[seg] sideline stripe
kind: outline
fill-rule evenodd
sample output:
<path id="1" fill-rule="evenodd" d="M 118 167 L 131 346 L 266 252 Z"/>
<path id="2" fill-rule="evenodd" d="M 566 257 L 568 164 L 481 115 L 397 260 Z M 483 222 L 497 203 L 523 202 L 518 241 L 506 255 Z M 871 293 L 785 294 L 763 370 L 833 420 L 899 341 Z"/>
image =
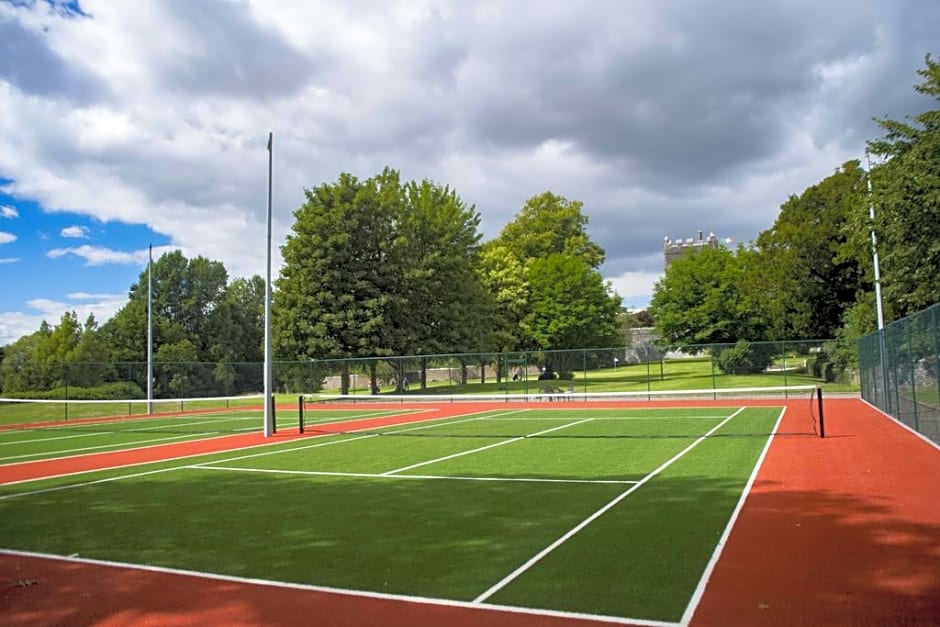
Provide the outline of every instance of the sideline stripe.
<path id="1" fill-rule="evenodd" d="M 217 419 L 204 420 L 193 422 L 175 423 L 171 422 L 157 426 L 153 426 L 123 430 L 100 431 L 91 433 L 80 433 L 68 435 L 45 438 L 36 438 L 25 440 L 19 440 L 4 442 L 0 442 L 0 446 L 5 446 L 32 443 L 42 443 L 61 440 L 68 439 L 131 433 L 135 433 L 203 424 L 217 424 L 230 421 L 257 420 L 257 417 L 228 417 L 224 419 Z M 67 452 L 69 451 L 50 451 L 50 453 Z M 82 425 L 72 426 L 75 428 L 82 428 Z M 36 431 L 45 431 L 48 429 L 37 429 Z"/>
<path id="2" fill-rule="evenodd" d="M 208 453 L 198 453 L 158 460 L 152 460 L 122 465 L 48 476 L 12 482 L 0 483 L 4 487 L 19 484 L 107 471 L 122 468 L 127 468 L 164 463 L 214 455 L 222 455 L 228 451 L 217 451 Z M 12 494 L 0 495 L 0 501 L 21 496 L 27 496 L 61 490 L 83 487 L 89 485 L 129 478 L 184 468 L 184 465 L 169 468 L 118 476 L 66 485 Z M 264 447 L 279 446 L 289 447 L 277 452 L 288 452 L 305 449 L 310 447 L 290 447 L 293 444 L 302 440 L 292 440 L 285 442 L 277 441 L 258 444 L 242 448 L 242 450 L 250 450 Z M 207 462 L 205 464 L 220 463 L 253 456 L 253 455 L 236 458 L 230 458 Z M 343 432 L 321 434 L 310 437 L 321 438 L 343 435 Z M 436 418 L 431 418 L 424 422 L 452 419 L 456 416 L 444 416 Z M 149 448 L 158 447 L 163 445 L 153 445 L 153 447 L 140 447 L 132 450 L 142 450 Z M 216 438 L 210 438 L 200 441 L 232 437 L 230 434 Z M 364 427 L 355 431 L 365 431 L 375 427 Z M 48 460 L 37 460 L 29 463 L 41 463 Z M 476 420 L 487 416 L 483 416 L 465 420 Z M 493 410 L 484 410 L 476 413 L 485 413 Z M 347 440 L 330 441 L 330 443 L 339 442 Z M 439 425 L 428 425 L 424 428 Z M 4 468 L 0 466 L 0 472 Z M 464 422 L 464 420 L 454 422 Z"/>
<path id="3" fill-rule="evenodd" d="M 537 482 L 560 483 L 601 484 L 637 484 L 637 480 L 568 479 L 558 478 L 518 477 L 485 477 L 438 475 L 395 475 L 372 473 L 340 472 L 336 471 L 310 471 L 230 467 L 210 465 L 192 465 L 184 468 L 188 469 L 213 470 L 275 474 L 361 478 L 392 479 L 458 480 L 502 482 Z"/>
<path id="4" fill-rule="evenodd" d="M 84 451 L 89 451 L 103 449 L 132 450 L 136 448 L 147 448 L 153 442 L 164 442 L 188 438 L 199 439 L 203 436 L 207 436 L 218 434 L 218 430 L 213 432 L 195 433 L 191 433 L 175 436 L 159 438 L 153 438 L 128 442 L 101 445 L 72 449 L 68 449 L 58 452 L 65 453 L 74 453 Z M 40 457 L 50 454 L 48 452 L 35 453 L 9 456 L 0 458 L 3 463 L 7 463 L 11 460 Z M 144 447 L 136 447 L 135 444 L 144 444 Z M 120 448 L 128 446 L 132 447 L 129 449 Z M 43 461 L 46 459 L 59 459 L 57 458 L 44 458 Z"/>
<path id="5" fill-rule="evenodd" d="M 264 456 L 290 453 L 303 450 L 336 444 L 377 437 L 386 434 L 395 434 L 444 426 L 440 423 L 430 425 L 424 424 L 420 426 L 377 433 L 369 433 L 365 435 L 327 442 L 274 451 L 267 451 L 255 454 L 243 455 L 201 464 L 198 466 L 236 461 Z M 481 420 L 489 417 L 484 415 L 466 419 L 456 420 L 446 423 L 447 426 L 460 423 Z M 346 432 L 329 433 L 324 435 L 339 435 L 348 434 L 376 429 L 374 427 L 364 427 L 364 428 Z M 427 422 L 454 418 L 453 416 L 427 420 Z M 513 410 L 505 413 L 511 413 L 525 410 Z"/>
<path id="6" fill-rule="evenodd" d="M 773 429 L 758 458 L 733 512 L 723 532 L 696 588 L 680 620 L 681 626 L 689 624 L 703 596 L 708 583 L 731 533 L 733 527 L 742 509 L 756 479 L 760 469 L 786 412 L 787 407 L 783 406 Z"/>
<path id="7" fill-rule="evenodd" d="M 25 440 L 2 442 L 0 442 L 0 446 L 4 446 L 40 442 L 47 442 L 65 439 L 99 436 L 106 432 L 96 432 L 94 433 L 90 433 L 76 434 L 46 438 L 37 438 Z"/>
<path id="8" fill-rule="evenodd" d="M 724 419 L 681 451 L 655 469 L 634 485 L 610 501 L 508 575 L 475 598 L 473 602 L 482 604 L 485 600 L 506 586 L 595 520 L 648 482 L 705 440 L 709 436 L 747 408 L 741 407 L 736 411 Z"/>
<path id="9" fill-rule="evenodd" d="M 891 421 L 909 432 L 933 447 L 940 450 L 940 443 L 936 442 L 932 440 L 924 434 L 920 433 L 897 418 L 886 412 L 864 398 L 858 398 L 864 403 Z"/>
<path id="10" fill-rule="evenodd" d="M 142 565 L 69 556 L 70 557 L 6 549 L 0 549 L 0 554 L 116 568 L 128 569 L 244 584 L 264 586 L 365 598 L 406 602 L 410 603 L 477 610 L 490 610 L 499 612 L 574 619 L 591 620 L 613 624 L 632 625 L 643 627 L 683 627 L 679 623 L 603 615 L 493 604 L 480 605 L 473 602 L 427 597 L 366 591 L 234 576 L 147 565 Z"/>
<path id="11" fill-rule="evenodd" d="M 551 428 L 522 436 L 517 437 L 472 449 L 403 467 L 385 472 L 386 476 L 424 466 L 455 458 L 489 449 L 523 440 L 530 437 L 534 437 L 584 423 L 593 420 L 590 418 Z"/>

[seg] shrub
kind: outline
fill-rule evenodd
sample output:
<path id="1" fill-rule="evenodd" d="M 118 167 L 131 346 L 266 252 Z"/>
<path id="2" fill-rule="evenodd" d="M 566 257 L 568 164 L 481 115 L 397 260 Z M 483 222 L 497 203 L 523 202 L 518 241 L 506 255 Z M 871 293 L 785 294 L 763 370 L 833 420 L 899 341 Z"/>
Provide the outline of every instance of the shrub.
<path id="1" fill-rule="evenodd" d="M 33 392 L 23 392 L 16 394 L 20 398 L 27 399 L 50 400 L 111 400 L 142 399 L 147 396 L 137 383 L 129 382 L 114 382 L 93 387 L 61 386 L 50 390 Z"/>
<path id="2" fill-rule="evenodd" d="M 741 374 L 760 373 L 772 363 L 773 353 L 773 345 L 753 345 L 744 340 L 739 340 L 734 346 L 721 350 L 716 359 L 716 364 L 724 374 Z"/>

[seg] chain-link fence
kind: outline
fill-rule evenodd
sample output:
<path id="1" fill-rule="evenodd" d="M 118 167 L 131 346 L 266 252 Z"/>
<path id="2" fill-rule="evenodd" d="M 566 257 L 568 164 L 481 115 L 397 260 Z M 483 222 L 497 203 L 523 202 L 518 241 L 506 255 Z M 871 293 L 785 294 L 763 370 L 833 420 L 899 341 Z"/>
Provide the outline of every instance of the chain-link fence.
<path id="1" fill-rule="evenodd" d="M 327 393 L 360 394 L 407 393 L 480 394 L 537 392 L 549 386 L 560 391 L 590 392 L 695 389 L 705 390 L 748 387 L 822 384 L 833 389 L 852 389 L 857 377 L 854 354 L 847 359 L 833 342 L 764 342 L 665 347 L 652 338 L 622 347 L 549 351 L 525 351 L 298 361 L 275 361 L 272 365 L 274 391 L 284 393 Z M 3 365 L 2 397 L 61 399 L 126 399 L 146 397 L 147 364 L 143 362 Z M 158 363 L 153 363 L 154 399 L 192 398 L 260 393 L 263 389 L 263 363 Z"/>
<path id="2" fill-rule="evenodd" d="M 940 302 L 918 313 L 887 325 L 881 332 L 873 333 L 859 340 L 859 360 L 861 391 L 863 399 L 934 441 L 940 443 L 940 326 Z"/>
<path id="3" fill-rule="evenodd" d="M 695 389 L 707 390 L 745 387 L 820 384 L 842 390 L 858 389 L 854 346 L 848 361 L 832 341 L 796 341 L 701 345 L 670 347 L 651 342 L 612 348 L 414 356 L 399 356 L 315 361 L 305 367 L 301 364 L 275 364 L 276 370 L 299 368 L 308 374 L 303 391 L 347 394 L 418 393 L 425 391 L 442 394 L 531 393 L 549 387 L 562 391 L 590 392 Z"/>

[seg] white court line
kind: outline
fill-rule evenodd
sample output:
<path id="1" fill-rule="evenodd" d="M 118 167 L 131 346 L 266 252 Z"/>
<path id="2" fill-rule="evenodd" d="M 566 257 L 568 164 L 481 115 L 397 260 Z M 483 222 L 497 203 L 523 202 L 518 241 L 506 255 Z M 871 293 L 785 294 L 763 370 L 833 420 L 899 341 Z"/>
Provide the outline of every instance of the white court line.
<path id="1" fill-rule="evenodd" d="M 403 467 L 385 472 L 383 475 L 387 476 L 424 466 L 455 458 L 523 440 L 527 438 L 537 436 L 566 428 L 587 422 L 593 420 L 590 418 L 559 426 L 533 433 L 494 443 L 473 449 L 463 451 L 449 455 Z"/>
<path id="2" fill-rule="evenodd" d="M 592 420 L 599 421 L 620 421 L 643 420 L 653 420 L 661 422 L 665 421 L 687 419 L 703 420 L 710 419 L 718 419 L 724 416 L 723 415 L 688 415 L 622 416 L 606 416 L 608 417 L 594 415 Z M 549 421 L 553 420 L 557 421 L 570 420 L 571 417 L 565 416 L 533 416 L 505 419 L 505 421 Z M 579 412 L 583 414 L 585 410 L 581 409 Z M 500 422 L 503 420 L 496 420 L 493 422 Z M 527 411 L 540 411 L 531 409 Z M 592 415 L 596 410 L 592 410 Z"/>
<path id="3" fill-rule="evenodd" d="M 0 495 L 0 501 L 20 497 L 59 491 L 120 480 L 162 473 L 181 469 L 187 466 L 173 466 L 173 467 L 141 472 L 89 481 L 76 484 L 71 484 L 36 490 L 15 493 L 4 495 Z"/>
<path id="4" fill-rule="evenodd" d="M 44 438 L 35 438 L 31 439 L 6 442 L 0 442 L 0 446 L 42 442 L 48 442 L 66 439 L 81 438 L 108 434 L 125 433 L 134 433 L 202 424 L 218 423 L 228 421 L 259 420 L 259 416 L 252 416 L 250 417 L 237 417 L 217 418 L 193 422 L 181 423 L 171 423 L 147 427 L 127 429 L 116 429 L 108 431 L 103 430 L 93 433 L 84 433 Z M 126 425 L 129 421 L 114 421 L 114 423 L 87 423 L 96 425 L 107 424 L 115 424 Z M 72 427 L 80 428 L 84 425 L 78 424 L 73 424 Z M 46 429 L 41 428 L 37 430 L 42 431 Z"/>
<path id="5" fill-rule="evenodd" d="M 629 485 L 639 483 L 634 480 L 569 479 L 529 477 L 485 477 L 438 475 L 393 475 L 374 473 L 366 473 L 327 471 L 308 471 L 277 469 L 266 469 L 231 467 L 208 465 L 192 465 L 185 468 L 204 470 L 216 470 L 240 472 L 248 472 L 268 474 L 282 474 L 308 476 L 320 476 L 362 478 L 391 479 L 455 480 L 500 482 L 557 483 L 596 484 L 610 484 Z"/>
<path id="6" fill-rule="evenodd" d="M 510 583 L 591 523 L 648 482 L 686 454 L 746 408 L 741 407 L 675 455 L 655 469 L 634 485 L 610 501 L 523 564 L 474 599 L 472 603 L 481 603 Z"/>
<path id="7" fill-rule="evenodd" d="M 23 430 L 52 431 L 62 429 L 69 429 L 79 427 L 118 424 L 122 425 L 133 421 L 148 421 L 146 422 L 186 419 L 204 415 L 224 414 L 229 418 L 245 419 L 252 418 L 262 419 L 262 410 L 240 410 L 213 409 L 211 410 L 196 410 L 179 415 L 149 415 L 145 413 L 130 414 L 117 416 L 77 418 L 70 422 L 66 421 L 55 424 L 47 422 L 19 423 L 0 430 L 0 438 L 8 434 L 14 434 Z M 237 416 L 243 413 L 254 413 L 254 416 Z M 215 420 L 223 420 L 227 418 L 218 418 Z M 147 402 L 142 399 L 141 403 Z"/>
<path id="8" fill-rule="evenodd" d="M 86 482 L 5 495 L 0 495 L 0 501 L 13 498 L 82 487 L 89 485 L 163 472 L 170 470 L 177 470 L 187 466 L 174 466 L 167 469 L 161 469 L 128 475 L 124 475 Z M 23 483 L 36 482 L 45 480 L 112 470 L 119 467 L 110 467 L 97 469 L 80 471 L 55 475 L 39 477 L 12 482 L 0 483 L 0 486 L 9 486 Z M 171 462 L 178 460 L 222 454 L 224 451 L 213 453 L 200 453 L 181 456 L 163 460 L 154 460 L 129 464 L 121 467 L 125 468 Z M 279 446 L 289 447 L 292 442 L 270 442 L 247 447 L 251 449 Z M 309 446 L 301 447 L 286 448 L 280 452 L 287 452 L 309 448 Z M 428 420 L 428 422 L 453 418 L 445 416 Z M 343 434 L 338 433 L 334 434 L 324 434 L 320 436 L 313 436 L 317 438 Z M 223 463 L 229 461 L 235 461 L 231 458 L 216 461 Z M 485 416 L 458 421 L 476 420 L 487 417 Z M 373 427 L 365 427 L 357 431 L 365 431 Z M 492 410 L 484 410 L 476 413 L 487 413 Z M 347 440 L 330 441 L 330 443 L 342 442 Z M 35 462 L 26 463 L 40 463 L 46 460 L 39 460 Z M 69 458 L 56 458 L 60 460 Z M 226 435 L 220 438 L 230 437 Z"/>
<path id="9" fill-rule="evenodd" d="M 785 405 L 781 410 L 778 418 L 765 445 L 758 458 L 733 512 L 727 523 L 723 532 L 696 588 L 680 620 L 680 625 L 689 625 L 694 614 L 703 596 L 708 583 L 727 542 L 733 527 L 742 509 L 754 483 L 785 413 L 787 409 Z"/>
<path id="10" fill-rule="evenodd" d="M 402 415 L 402 416 L 431 411 L 433 410 L 429 408 L 427 409 L 399 411 L 393 410 L 387 410 L 367 412 L 339 418 L 332 417 L 329 421 L 320 422 L 316 421 L 309 423 L 312 427 L 314 425 L 331 424 L 338 422 L 345 422 L 353 420 L 366 419 L 376 417 L 380 417 Z M 350 410 L 309 410 L 305 409 L 305 418 L 319 411 L 352 411 Z"/>
<path id="11" fill-rule="evenodd" d="M 213 435 L 219 432 L 205 432 L 203 433 L 190 433 L 177 436 L 158 438 L 153 438 L 146 440 L 140 440 L 136 441 L 86 447 L 56 451 L 53 453 L 71 453 L 104 449 L 108 448 L 122 450 L 126 447 L 138 444 L 147 444 L 155 442 L 163 442 L 187 438 L 197 438 L 201 436 Z M 46 451 L 38 453 L 0 457 L 0 463 L 6 463 L 11 460 L 48 456 L 50 452 Z"/>
<path id="12" fill-rule="evenodd" d="M 613 624 L 633 625 L 643 627 L 681 627 L 678 623 L 645 619 L 641 619 L 517 606 L 490 604 L 483 606 L 470 602 L 437 598 L 359 590 L 241 577 L 165 567 L 126 563 L 87 558 L 61 556 L 41 553 L 4 549 L 0 549 L 1 554 L 93 565 L 199 578 L 208 580 L 332 594 L 339 594 L 353 597 L 386 600 L 436 606 L 471 609 L 478 612 L 482 610 L 521 615 L 530 615 L 569 619 L 589 620 Z"/>
<path id="13" fill-rule="evenodd" d="M 24 440 L 4 442 L 0 442 L 0 446 L 22 444 L 40 442 L 47 442 L 65 439 L 80 438 L 85 437 L 98 436 L 102 434 L 102 432 L 98 432 L 94 433 L 87 433 L 53 437 L 49 438 L 37 438 Z"/>
<path id="14" fill-rule="evenodd" d="M 224 463 L 265 456 L 282 454 L 348 442 L 377 437 L 388 434 L 395 434 L 420 430 L 485 419 L 487 415 L 453 421 L 447 423 L 425 424 L 420 426 L 377 433 L 369 433 L 365 435 L 344 439 L 281 450 L 244 455 L 205 463 L 204 466 L 216 463 Z M 376 427 L 367 427 L 346 433 L 353 433 L 372 429 Z M 445 420 L 454 417 L 442 417 L 434 420 Z M 342 435 L 341 433 L 327 435 Z M 515 411 L 525 411 L 523 410 L 511 410 Z"/>

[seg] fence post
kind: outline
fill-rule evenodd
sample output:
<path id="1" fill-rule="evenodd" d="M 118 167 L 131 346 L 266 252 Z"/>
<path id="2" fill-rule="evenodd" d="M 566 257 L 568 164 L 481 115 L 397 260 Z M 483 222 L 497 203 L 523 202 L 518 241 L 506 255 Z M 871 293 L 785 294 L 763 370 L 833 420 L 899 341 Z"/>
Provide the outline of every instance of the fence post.
<path id="1" fill-rule="evenodd" d="M 919 412 L 917 400 L 916 379 L 916 363 L 914 345 L 914 323 L 908 324 L 908 350 L 910 363 L 911 390 L 914 420 L 914 427 L 915 431 L 920 432 L 919 423 Z"/>
<path id="2" fill-rule="evenodd" d="M 588 376 L 587 371 L 587 353 L 586 349 L 582 349 L 582 367 L 584 383 L 584 392 L 587 393 L 587 380 Z"/>
<path id="3" fill-rule="evenodd" d="M 940 306 L 935 305 L 931 310 L 931 314 L 933 323 L 933 327 L 935 360 L 936 362 L 935 373 L 937 373 L 936 379 L 938 404 L 940 406 L 940 325 L 938 325 Z"/>

